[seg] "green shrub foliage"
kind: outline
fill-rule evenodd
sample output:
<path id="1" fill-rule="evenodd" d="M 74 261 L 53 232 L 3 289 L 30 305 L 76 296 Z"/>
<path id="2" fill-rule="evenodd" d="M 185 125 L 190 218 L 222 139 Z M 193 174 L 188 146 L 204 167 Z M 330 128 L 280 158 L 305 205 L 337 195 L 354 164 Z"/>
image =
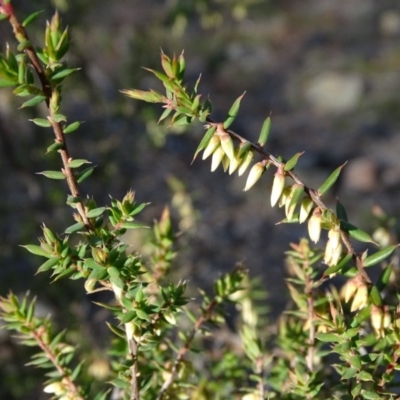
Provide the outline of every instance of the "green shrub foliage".
<path id="1" fill-rule="evenodd" d="M 0 56 L 0 86 L 22 98 L 21 108 L 34 108 L 43 103 L 47 110 L 47 118 L 32 118 L 32 123 L 47 129 L 44 133 L 53 133 L 54 142 L 46 148 L 46 153 L 58 153 L 62 162 L 61 170 L 46 170 L 39 173 L 49 179 L 66 181 L 68 192 L 66 196 L 74 220 L 63 232 L 55 233 L 50 226 L 42 226 L 43 234 L 38 243 L 22 246 L 42 260 L 37 272 L 48 274 L 52 282 L 65 278 L 81 281 L 87 293 L 107 291 L 113 294 L 113 301 L 95 304 L 110 311 L 113 317 L 105 322 L 115 338 L 109 344 L 104 373 L 98 372 L 69 340 L 68 331 L 56 332 L 50 318 L 42 318 L 35 311 L 35 299 L 28 295 L 22 299 L 11 292 L 0 300 L 1 317 L 5 328 L 17 333 L 20 344 L 33 347 L 35 351 L 28 365 L 43 369 L 43 391 L 58 399 L 158 399 L 379 399 L 395 399 L 399 390 L 397 371 L 400 352 L 400 311 L 395 283 L 398 278 L 390 263 L 398 244 L 387 242 L 379 247 L 368 233 L 354 225 L 340 201 L 333 210 L 325 203 L 324 196 L 338 178 L 345 165 L 338 166 L 318 189 L 310 188 L 296 172 L 296 164 L 303 153 L 299 151 L 287 160 L 274 154 L 268 143 L 272 120 L 268 116 L 261 127 L 257 142 L 251 142 L 229 128 L 239 112 L 244 93 L 235 100 L 222 122 L 213 119 L 211 101 L 200 93 L 200 77 L 192 89 L 185 83 L 185 58 L 183 52 L 177 58 L 161 53 L 161 70 L 146 69 L 162 83 L 165 91 L 128 89 L 121 92 L 132 99 L 161 105 L 159 123 L 183 127 L 197 121 L 204 125 L 205 133 L 193 157 L 211 160 L 211 171 L 221 168 L 230 174 L 248 175 L 244 189 L 251 196 L 251 187 L 262 184 L 264 174 L 275 174 L 269 193 L 271 206 L 282 208 L 282 223 L 307 225 L 309 238 L 287 246 L 286 262 L 288 271 L 287 286 L 292 302 L 278 320 L 275 332 L 271 330 L 264 314 L 266 295 L 260 283 L 250 280 L 247 268 L 240 264 L 214 282 L 213 293 L 201 292 L 201 304 L 195 303 L 187 296 L 185 276 L 176 282 L 170 276 L 177 250 L 176 237 L 167 207 L 146 238 L 153 256 L 144 260 L 139 249 L 129 252 L 121 237 L 128 231 L 148 228 L 140 223 L 140 214 L 147 204 L 137 202 L 131 189 L 121 200 L 112 198 L 108 204 L 98 205 L 95 200 L 81 193 L 80 184 L 92 174 L 94 167 L 88 159 L 75 159 L 67 145 L 82 122 L 72 121 L 61 111 L 64 81 L 80 69 L 69 67 L 64 60 L 71 43 L 68 29 L 63 27 L 57 12 L 45 28 L 43 44 L 33 43 L 28 34 L 28 25 L 34 22 L 39 13 L 34 13 L 21 22 L 9 0 L 0 0 L 1 23 L 10 25 L 15 35 L 15 44 L 1 43 L 4 51 Z M 237 309 L 236 343 L 223 342 L 217 354 L 209 349 L 225 326 L 228 305 Z M 341 275 L 344 284 L 339 287 L 326 283 L 336 275 Z M 354 242 L 360 242 L 366 251 L 356 252 Z M 379 238 L 388 233 L 383 222 Z M 371 274 L 369 267 L 379 269 L 380 274 Z"/>

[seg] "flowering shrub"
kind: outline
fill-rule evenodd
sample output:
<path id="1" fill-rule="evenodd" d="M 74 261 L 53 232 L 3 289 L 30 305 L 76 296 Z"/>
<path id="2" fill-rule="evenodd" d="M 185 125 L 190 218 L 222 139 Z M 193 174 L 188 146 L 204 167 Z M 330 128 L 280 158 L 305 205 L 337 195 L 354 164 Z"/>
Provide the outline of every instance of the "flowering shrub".
<path id="1" fill-rule="evenodd" d="M 0 87 L 13 89 L 15 96 L 27 97 L 20 108 L 34 107 L 44 102 L 48 112 L 47 118 L 32 118 L 31 122 L 54 133 L 54 142 L 47 149 L 47 153 L 59 153 L 62 163 L 61 171 L 47 170 L 39 173 L 50 179 L 66 181 L 68 187 L 67 204 L 72 210 L 74 222 L 59 235 L 46 225 L 39 243 L 25 245 L 26 250 L 45 259 L 36 272 L 50 273 L 54 281 L 63 278 L 81 280 L 87 293 L 110 291 L 114 300 L 95 304 L 108 310 L 114 318 L 106 323 L 116 338 L 109 344 L 106 377 L 93 374 L 83 355 L 77 353 L 75 343 L 69 343 L 67 332 L 55 332 L 50 318 L 42 318 L 35 313 L 35 300 L 28 295 L 21 299 L 11 292 L 0 300 L 1 317 L 5 328 L 17 332 L 21 344 L 37 349 L 29 364 L 44 369 L 44 391 L 59 399 L 246 399 L 393 399 L 399 396 L 397 362 L 400 352 L 400 311 L 396 285 L 399 273 L 392 268 L 391 258 L 397 247 L 397 243 L 376 243 L 386 232 L 383 224 L 377 239 L 351 223 L 344 207 L 338 200 L 334 211 L 324 201 L 324 195 L 336 182 L 345 164 L 338 166 L 318 189 L 310 188 L 294 170 L 302 152 L 286 160 L 273 154 L 267 145 L 271 127 L 271 117 L 266 118 L 256 142 L 251 142 L 229 128 L 238 114 L 243 95 L 235 100 L 223 121 L 213 120 L 211 102 L 202 98 L 199 78 L 192 90 L 185 83 L 185 55 L 170 57 L 161 52 L 161 71 L 149 70 L 162 84 L 166 92 L 127 89 L 122 92 L 132 99 L 161 104 L 163 109 L 159 123 L 167 119 L 172 126 L 186 126 L 197 120 L 204 125 L 205 133 L 193 157 L 211 160 L 211 172 L 221 167 L 230 174 L 248 175 L 244 189 L 250 197 L 252 186 L 263 183 L 263 175 L 272 172 L 274 177 L 270 193 L 270 205 L 283 208 L 283 224 L 307 224 L 309 238 L 288 245 L 287 258 L 288 272 L 287 287 L 293 303 L 280 318 L 276 335 L 271 334 L 256 299 L 265 294 L 257 283 L 251 281 L 245 267 L 241 264 L 215 281 L 212 296 L 202 292 L 202 304 L 196 308 L 186 294 L 185 276 L 175 283 L 170 276 L 177 250 L 175 244 L 176 239 L 167 207 L 153 228 L 151 260 L 142 259 L 140 248 L 131 253 L 121 237 L 129 230 L 146 228 L 136 220 L 147 204 L 137 204 L 134 191 L 128 190 L 122 200 L 111 198 L 110 204 L 98 205 L 95 200 L 82 195 L 79 185 L 94 172 L 89 159 L 75 159 L 69 150 L 66 136 L 80 128 L 80 121 L 70 121 L 61 111 L 63 85 L 68 76 L 78 71 L 63 61 L 70 45 L 68 29 L 63 28 L 57 12 L 46 27 L 42 47 L 32 43 L 25 28 L 39 15 L 31 14 L 21 24 L 9 0 L 0 0 L 0 15 L 13 29 L 18 47 L 4 45 L 5 53 L 0 55 Z M 224 343 L 216 354 L 211 350 L 213 341 L 226 322 L 226 305 L 234 306 L 239 314 L 237 329 L 239 344 Z M 372 253 L 355 251 L 354 242 L 373 245 Z M 340 286 L 328 284 L 332 278 L 341 275 L 346 282 Z M 379 268 L 380 274 L 370 275 L 369 267 Z"/>

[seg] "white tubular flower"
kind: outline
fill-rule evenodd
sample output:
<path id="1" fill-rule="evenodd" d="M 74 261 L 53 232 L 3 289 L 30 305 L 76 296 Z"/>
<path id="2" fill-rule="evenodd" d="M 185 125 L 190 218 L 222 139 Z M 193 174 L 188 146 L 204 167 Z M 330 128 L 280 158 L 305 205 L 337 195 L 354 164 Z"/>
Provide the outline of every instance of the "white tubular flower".
<path id="1" fill-rule="evenodd" d="M 358 288 L 353 300 L 353 302 L 351 308 L 351 312 L 362 309 L 363 308 L 368 304 L 368 288 L 364 282 L 358 287 Z"/>
<path id="2" fill-rule="evenodd" d="M 282 168 L 278 168 L 277 172 L 275 173 L 271 194 L 271 206 L 274 207 L 283 193 L 285 186 L 285 175 L 284 171 L 282 166 Z"/>
<path id="3" fill-rule="evenodd" d="M 309 215 L 313 207 L 313 202 L 309 197 L 305 197 L 302 201 L 300 209 L 299 218 L 299 223 L 301 223 L 305 222 Z"/>
<path id="4" fill-rule="evenodd" d="M 235 158 L 233 141 L 229 134 L 225 132 L 219 134 L 221 146 L 227 156 L 231 161 Z"/>
<path id="5" fill-rule="evenodd" d="M 216 150 L 220 143 L 220 139 L 219 136 L 214 134 L 211 138 L 208 144 L 204 150 L 202 157 L 203 160 L 207 159 L 210 155 L 214 153 L 215 149 Z"/>
<path id="6" fill-rule="evenodd" d="M 261 177 L 265 170 L 265 167 L 262 162 L 257 162 L 252 168 L 249 173 L 244 190 L 244 191 L 248 191 Z"/>
<path id="7" fill-rule="evenodd" d="M 286 205 L 286 201 L 291 192 L 291 187 L 285 187 L 283 191 L 278 204 L 279 208 L 281 208 Z"/>
<path id="8" fill-rule="evenodd" d="M 328 239 L 325 249 L 324 258 L 324 263 L 330 266 L 332 263 L 331 264 L 333 254 L 333 250 L 330 239 L 329 241 Z"/>
<path id="9" fill-rule="evenodd" d="M 217 169 L 221 162 L 225 154 L 222 148 L 220 147 L 218 147 L 214 152 L 212 156 L 211 168 L 211 172 L 213 172 Z"/>
<path id="10" fill-rule="evenodd" d="M 315 208 L 313 214 L 310 218 L 308 224 L 308 232 L 311 240 L 315 243 L 319 242 L 321 231 L 321 211 L 319 207 Z"/>
<path id="11" fill-rule="evenodd" d="M 254 155 L 254 152 L 250 150 L 247 154 L 243 159 L 238 170 L 238 175 L 241 176 L 247 169 L 251 163 L 253 159 Z"/>
<path id="12" fill-rule="evenodd" d="M 328 235 L 329 239 L 331 243 L 332 248 L 335 249 L 339 246 L 340 242 L 341 233 L 340 232 L 340 227 L 339 225 L 335 225 L 332 229 L 329 230 Z"/>

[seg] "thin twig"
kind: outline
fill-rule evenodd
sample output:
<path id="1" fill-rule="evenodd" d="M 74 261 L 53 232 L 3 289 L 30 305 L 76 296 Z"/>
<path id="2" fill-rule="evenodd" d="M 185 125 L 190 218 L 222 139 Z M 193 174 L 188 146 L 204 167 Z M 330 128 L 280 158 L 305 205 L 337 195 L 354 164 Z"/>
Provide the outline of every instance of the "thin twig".
<path id="1" fill-rule="evenodd" d="M 203 324 L 205 322 L 209 319 L 214 309 L 218 302 L 214 299 L 203 312 L 201 316 L 197 320 L 194 326 L 184 342 L 183 346 L 179 349 L 178 354 L 175 360 L 169 375 L 168 379 L 166 380 L 161 388 L 156 400 L 161 400 L 168 389 L 173 383 L 177 373 L 180 364 L 189 350 L 190 350 L 190 346 L 195 336 L 195 335 Z"/>
<path id="2" fill-rule="evenodd" d="M 44 68 L 37 55 L 33 45 L 29 45 L 24 48 L 24 52 L 28 57 L 41 83 L 43 93 L 46 98 L 45 100 L 50 114 L 48 118 L 52 126 L 57 142 L 62 144 L 60 151 L 59 149 L 63 165 L 63 173 L 65 174 L 68 186 L 72 196 L 76 198 L 80 199 L 80 195 L 77 180 L 72 170 L 69 166 L 71 159 L 68 149 L 62 125 L 54 120 L 55 113 L 53 109 L 50 105 L 51 99 L 55 93 L 55 91 L 46 75 Z M 6 4 L 0 0 L 1 12 L 7 15 L 15 36 L 20 43 L 25 42 L 30 43 L 28 34 L 17 18 L 10 3 Z M 93 230 L 90 220 L 87 217 L 84 205 L 82 201 L 78 200 L 75 204 L 83 223 L 89 231 Z"/>

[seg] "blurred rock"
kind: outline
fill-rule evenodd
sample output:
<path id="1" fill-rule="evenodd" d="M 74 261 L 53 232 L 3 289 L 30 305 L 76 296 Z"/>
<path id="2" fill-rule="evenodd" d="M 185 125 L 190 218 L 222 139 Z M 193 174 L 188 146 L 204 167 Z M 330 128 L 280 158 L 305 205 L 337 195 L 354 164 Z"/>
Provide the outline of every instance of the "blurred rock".
<path id="1" fill-rule="evenodd" d="M 396 10 L 385 10 L 381 15 L 379 21 L 379 26 L 381 33 L 385 36 L 396 36 L 400 34 L 400 12 Z"/>
<path id="2" fill-rule="evenodd" d="M 311 105 L 317 112 L 325 114 L 334 113 L 338 114 L 350 111 L 357 107 L 363 93 L 363 82 L 360 76 L 355 74 L 343 74 L 331 71 L 327 71 L 320 74 L 309 82 L 304 95 Z"/>
<path id="3" fill-rule="evenodd" d="M 376 189 L 377 185 L 377 178 L 378 168 L 376 163 L 373 159 L 366 157 L 360 157 L 354 160 L 353 160 L 347 164 L 343 171 L 343 176 L 345 189 L 346 189 L 364 192 L 370 192 Z"/>

